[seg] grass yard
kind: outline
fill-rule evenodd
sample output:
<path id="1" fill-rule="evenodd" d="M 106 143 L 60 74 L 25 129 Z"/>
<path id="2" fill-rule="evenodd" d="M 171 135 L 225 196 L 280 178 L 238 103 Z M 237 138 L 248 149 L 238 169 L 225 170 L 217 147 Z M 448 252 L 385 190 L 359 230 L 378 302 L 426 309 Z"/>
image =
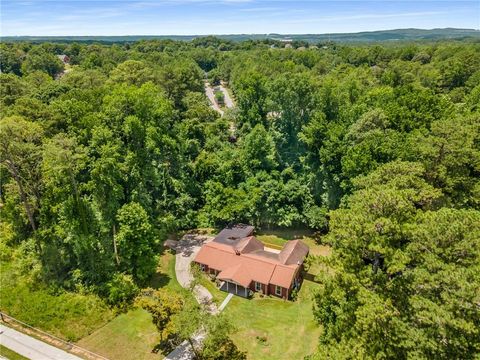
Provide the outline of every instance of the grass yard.
<path id="1" fill-rule="evenodd" d="M 163 359 L 164 355 L 160 353 L 156 354 L 151 352 L 159 340 L 159 336 L 155 326 L 153 325 L 150 314 L 146 311 L 142 309 L 134 309 L 118 316 L 101 328 L 96 331 L 92 334 L 80 340 L 78 345 L 111 359 L 122 360 L 130 360 L 137 359 L 141 360 L 154 359 Z M 177 281 L 175 275 L 175 255 L 166 250 L 160 257 L 157 272 L 152 278 L 150 286 L 156 288 L 160 287 L 165 288 L 177 293 L 181 293 L 187 301 L 194 301 L 193 295 L 189 292 L 181 287 Z"/>
<path id="2" fill-rule="evenodd" d="M 314 320 L 312 309 L 312 293 L 319 285 L 312 281 L 304 280 L 296 301 L 286 301 L 273 297 L 262 298 L 255 296 L 252 300 L 234 296 L 226 307 L 224 311 L 237 327 L 237 332 L 231 337 L 240 349 L 247 352 L 248 359 L 257 360 L 277 359 L 281 360 L 300 359 L 316 350 L 321 329 Z M 310 254 L 318 256 L 328 256 L 332 250 L 327 246 L 318 244 L 310 233 L 293 230 L 270 233 L 261 233 L 256 235 L 262 242 L 282 247 L 286 241 L 301 238 L 310 248 Z M 224 299 L 227 294 L 215 288 L 214 284 L 205 277 L 204 281 L 210 284 L 207 288 L 212 294 L 215 299 Z M 324 269 L 314 267 L 309 271 L 321 271 Z"/>
<path id="3" fill-rule="evenodd" d="M 233 322 L 238 330 L 231 338 L 241 350 L 247 351 L 248 359 L 260 360 L 267 359 L 302 359 L 306 355 L 313 353 L 318 345 L 318 340 L 321 330 L 315 322 L 313 317 L 311 295 L 312 290 L 318 285 L 305 279 L 297 300 L 293 302 L 275 298 L 255 298 L 250 300 L 234 296 L 225 309 L 225 313 Z"/>
<path id="4" fill-rule="evenodd" d="M 142 309 L 135 309 L 118 316 L 106 325 L 87 337 L 79 341 L 78 345 L 92 351 L 111 359 L 127 360 L 142 359 L 161 359 L 164 357 L 160 354 L 153 354 L 151 351 L 159 340 L 159 335 L 151 320 L 150 314 Z"/>
<path id="5" fill-rule="evenodd" d="M 265 244 L 263 245 L 269 246 L 273 248 L 281 249 L 288 240 L 300 239 L 306 244 L 310 247 L 310 254 L 313 255 L 328 256 L 332 249 L 328 246 L 319 244 L 311 232 L 303 230 L 281 230 L 277 231 L 267 233 L 260 232 L 255 236 Z"/>
<path id="6" fill-rule="evenodd" d="M 218 307 L 223 301 L 227 295 L 227 293 L 218 290 L 214 282 L 209 279 L 210 278 L 205 275 L 201 277 L 200 284 L 206 288 L 212 294 L 213 298 L 213 300 L 216 304 Z"/>
<path id="7" fill-rule="evenodd" d="M 9 349 L 2 345 L 0 345 L 0 356 L 9 360 L 27 360 L 29 359 Z"/>

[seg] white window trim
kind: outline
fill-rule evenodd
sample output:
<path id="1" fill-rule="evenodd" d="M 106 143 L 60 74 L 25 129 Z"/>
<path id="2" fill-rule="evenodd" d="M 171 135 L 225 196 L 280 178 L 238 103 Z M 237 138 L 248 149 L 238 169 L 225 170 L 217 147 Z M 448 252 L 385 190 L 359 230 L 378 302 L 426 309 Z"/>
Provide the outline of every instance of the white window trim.
<path id="1" fill-rule="evenodd" d="M 275 285 L 275 294 L 278 296 L 282 296 L 282 287 L 281 287 L 277 285 Z"/>
<path id="2" fill-rule="evenodd" d="M 255 291 L 260 291 L 264 290 L 262 288 L 262 284 L 259 282 L 255 282 Z"/>
<path id="3" fill-rule="evenodd" d="M 204 264 L 200 264 L 201 270 L 204 271 L 206 270 L 206 265 Z"/>

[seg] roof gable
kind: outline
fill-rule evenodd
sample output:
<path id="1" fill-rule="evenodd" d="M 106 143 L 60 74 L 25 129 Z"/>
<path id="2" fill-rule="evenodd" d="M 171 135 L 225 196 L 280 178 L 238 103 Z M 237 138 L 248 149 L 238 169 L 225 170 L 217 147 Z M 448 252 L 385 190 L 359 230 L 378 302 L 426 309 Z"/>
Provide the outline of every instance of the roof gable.
<path id="1" fill-rule="evenodd" d="M 279 254 L 279 260 L 282 264 L 289 265 L 298 264 L 302 263 L 306 255 L 308 254 L 309 250 L 308 246 L 299 240 L 295 240 L 291 241 L 288 241 L 283 248 Z"/>
<path id="2" fill-rule="evenodd" d="M 261 242 L 253 236 L 249 236 L 240 240 L 236 243 L 234 247 L 236 252 L 237 251 L 241 253 L 241 254 L 248 253 L 255 251 L 264 250 L 264 246 L 262 242 Z"/>

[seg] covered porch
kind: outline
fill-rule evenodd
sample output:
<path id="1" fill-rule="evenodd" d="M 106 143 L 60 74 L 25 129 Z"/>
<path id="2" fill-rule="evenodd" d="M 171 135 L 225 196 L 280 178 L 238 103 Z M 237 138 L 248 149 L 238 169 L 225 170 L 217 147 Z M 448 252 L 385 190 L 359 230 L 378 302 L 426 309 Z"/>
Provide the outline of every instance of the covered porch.
<path id="1" fill-rule="evenodd" d="M 239 296 L 246 298 L 249 296 L 249 289 L 233 281 L 229 281 L 225 280 L 220 283 L 219 289 L 226 292 Z"/>

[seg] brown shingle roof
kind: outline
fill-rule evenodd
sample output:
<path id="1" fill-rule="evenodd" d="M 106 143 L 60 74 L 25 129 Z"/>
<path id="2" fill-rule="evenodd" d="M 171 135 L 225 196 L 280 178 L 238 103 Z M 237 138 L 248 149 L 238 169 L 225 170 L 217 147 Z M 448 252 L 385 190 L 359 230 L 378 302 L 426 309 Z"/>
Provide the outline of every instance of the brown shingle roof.
<path id="1" fill-rule="evenodd" d="M 254 227 L 249 225 L 239 224 L 231 225 L 226 227 L 215 237 L 214 241 L 217 242 L 229 245 L 233 245 L 239 240 L 249 236 L 253 233 Z"/>
<path id="2" fill-rule="evenodd" d="M 228 245 L 224 243 L 215 241 L 204 244 L 195 258 L 196 262 L 207 265 L 211 268 L 220 271 L 218 278 L 222 280 L 228 280 L 233 281 L 243 286 L 247 287 L 253 280 L 264 284 L 272 284 L 281 286 L 289 289 L 299 265 L 308 252 L 308 247 L 299 240 L 287 242 L 281 254 L 269 253 L 267 255 L 262 243 L 253 236 L 237 240 L 234 245 Z"/>
<path id="3" fill-rule="evenodd" d="M 253 236 L 249 236 L 240 240 L 235 244 L 234 248 L 241 253 L 247 253 L 264 249 L 264 247 L 263 243 L 258 240 Z"/>
<path id="4" fill-rule="evenodd" d="M 279 259 L 281 263 L 286 265 L 297 264 L 302 263 L 304 258 L 308 254 L 309 250 L 308 246 L 299 240 L 295 240 L 291 241 L 288 241 L 283 248 L 279 254 Z"/>

